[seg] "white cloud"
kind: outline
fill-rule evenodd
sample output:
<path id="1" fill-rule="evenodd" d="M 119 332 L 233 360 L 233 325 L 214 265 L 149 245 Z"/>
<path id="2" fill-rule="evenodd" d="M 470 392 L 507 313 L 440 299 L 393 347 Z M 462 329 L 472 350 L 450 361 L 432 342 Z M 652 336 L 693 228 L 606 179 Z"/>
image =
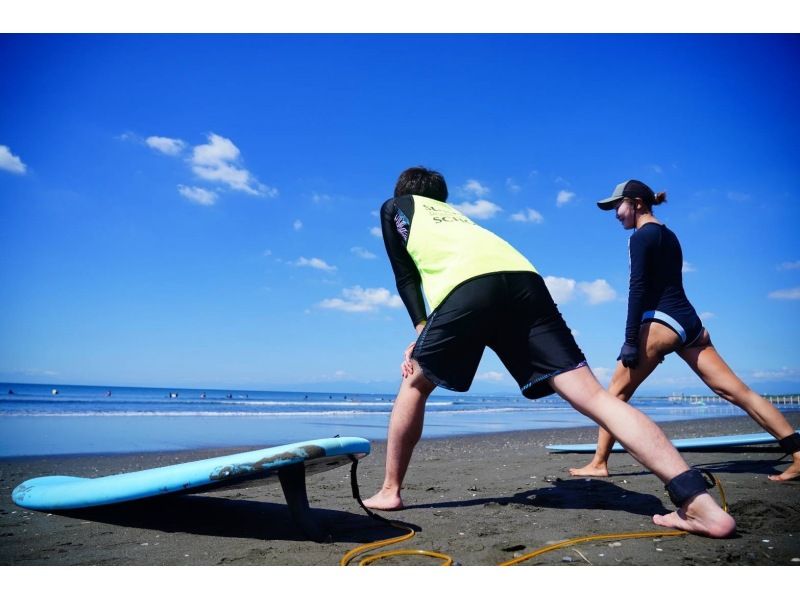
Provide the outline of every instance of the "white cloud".
<path id="1" fill-rule="evenodd" d="M 353 247 L 350 251 L 357 256 L 364 259 L 375 259 L 376 255 L 361 247 Z"/>
<path id="2" fill-rule="evenodd" d="M 778 270 L 783 270 L 781 271 L 800 269 L 800 261 L 796 261 L 792 262 L 784 262 L 778 266 Z"/>
<path id="3" fill-rule="evenodd" d="M 572 279 L 550 276 L 548 276 L 543 279 L 553 299 L 557 303 L 565 303 L 571 300 L 573 297 L 576 285 L 576 281 Z"/>
<path id="4" fill-rule="evenodd" d="M 790 368 L 785 366 L 775 370 L 757 370 L 753 371 L 752 377 L 761 381 L 768 380 L 791 380 L 795 381 L 800 380 L 800 369 L 796 368 Z"/>
<path id="5" fill-rule="evenodd" d="M 589 305 L 594 305 L 614 300 L 617 296 L 616 292 L 605 279 L 598 279 L 592 282 L 582 282 L 578 283 L 577 287 L 585 296 Z"/>
<path id="6" fill-rule="evenodd" d="M 575 298 L 576 292 L 580 294 L 589 305 L 595 305 L 616 299 L 617 295 L 616 291 L 603 279 L 598 279 L 592 282 L 578 282 L 573 279 L 552 276 L 548 276 L 543 279 L 553 299 L 557 303 L 565 303 L 570 301 Z"/>
<path id="7" fill-rule="evenodd" d="M 474 202 L 466 202 L 459 204 L 453 204 L 454 207 L 469 217 L 482 220 L 493 218 L 497 212 L 502 211 L 501 207 L 485 199 L 479 199 Z"/>
<path id="8" fill-rule="evenodd" d="M 371 235 L 380 238 L 382 238 L 382 231 L 380 227 L 372 227 L 369 229 Z"/>
<path id="9" fill-rule="evenodd" d="M 796 287 L 789 289 L 777 290 L 769 293 L 768 297 L 772 299 L 789 300 L 796 300 L 800 299 L 800 287 Z"/>
<path id="10" fill-rule="evenodd" d="M 530 208 L 527 208 L 524 210 L 516 213 L 511 216 L 511 220 L 519 222 L 524 222 L 539 223 L 543 222 L 544 219 L 540 212 Z"/>
<path id="11" fill-rule="evenodd" d="M 514 194 L 521 192 L 522 187 L 515 182 L 513 178 L 507 178 L 505 183 L 508 191 Z"/>
<path id="12" fill-rule="evenodd" d="M 301 220 L 297 219 L 293 222 L 293 228 L 295 231 L 299 231 L 303 228 L 303 224 Z"/>
<path id="13" fill-rule="evenodd" d="M 484 197 L 490 193 L 490 188 L 481 184 L 480 182 L 474 179 L 469 179 L 465 185 L 456 189 L 457 196 L 466 197 L 472 196 L 478 198 Z"/>
<path id="14" fill-rule="evenodd" d="M 647 167 L 651 170 L 651 171 L 657 174 L 661 174 L 663 173 L 663 169 L 660 165 L 656 164 L 652 164 Z"/>
<path id="15" fill-rule="evenodd" d="M 683 261 L 682 269 L 682 273 L 688 273 L 695 272 L 697 271 L 695 267 L 690 263 L 686 261 Z"/>
<path id="16" fill-rule="evenodd" d="M 487 371 L 489 372 L 478 373 L 475 377 L 475 379 L 481 381 L 496 382 L 500 382 L 506 379 L 503 373 L 495 371 Z"/>
<path id="17" fill-rule="evenodd" d="M 155 136 L 151 136 L 145 139 L 145 142 L 148 146 L 164 154 L 174 156 L 180 154 L 186 145 L 186 144 L 183 140 L 165 137 Z"/>
<path id="18" fill-rule="evenodd" d="M 327 194 L 322 194 L 314 192 L 312 195 L 312 201 L 317 204 L 330 202 L 333 198 Z"/>
<path id="19" fill-rule="evenodd" d="M 262 184 L 247 170 L 237 165 L 240 159 L 240 151 L 231 140 L 212 133 L 208 137 L 208 143 L 194 147 L 190 162 L 193 172 L 198 176 L 206 180 L 224 183 L 234 190 L 241 191 L 253 195 L 273 197 L 278 195 L 278 190 Z"/>
<path id="20" fill-rule="evenodd" d="M 5 170 L 17 174 L 26 174 L 27 167 L 18 156 L 13 155 L 9 147 L 4 145 L 0 145 L 0 170 Z"/>
<path id="21" fill-rule="evenodd" d="M 127 142 L 128 141 L 138 141 L 139 139 L 137 135 L 131 132 L 125 132 L 113 138 L 118 140 Z"/>
<path id="22" fill-rule="evenodd" d="M 178 185 L 177 187 L 180 194 L 195 203 L 202 205 L 212 205 L 216 202 L 217 194 L 214 192 L 198 187 L 190 187 L 183 185 Z"/>
<path id="23" fill-rule="evenodd" d="M 575 193 L 566 190 L 562 190 L 558 192 L 556 200 L 557 206 L 560 207 L 568 203 L 575 197 Z"/>
<path id="24" fill-rule="evenodd" d="M 704 312 L 700 313 L 698 317 L 703 321 L 712 319 L 712 318 L 716 317 L 716 313 L 705 311 L 707 312 Z"/>
<path id="25" fill-rule="evenodd" d="M 612 368 L 600 367 L 591 367 L 592 371 L 603 386 L 607 386 L 611 380 L 612 375 L 614 370 Z"/>
<path id="26" fill-rule="evenodd" d="M 336 267 L 328 264 L 324 260 L 317 258 L 312 258 L 308 259 L 304 257 L 301 257 L 293 264 L 299 267 L 309 267 L 328 272 L 336 271 Z"/>
<path id="27" fill-rule="evenodd" d="M 331 309 L 353 313 L 362 312 L 373 312 L 382 307 L 395 308 L 400 308 L 403 304 L 401 298 L 397 295 L 390 294 L 390 291 L 384 288 L 369 288 L 365 289 L 359 286 L 353 287 L 342 290 L 343 298 L 338 298 L 326 299 L 319 303 L 319 307 L 326 309 Z"/>

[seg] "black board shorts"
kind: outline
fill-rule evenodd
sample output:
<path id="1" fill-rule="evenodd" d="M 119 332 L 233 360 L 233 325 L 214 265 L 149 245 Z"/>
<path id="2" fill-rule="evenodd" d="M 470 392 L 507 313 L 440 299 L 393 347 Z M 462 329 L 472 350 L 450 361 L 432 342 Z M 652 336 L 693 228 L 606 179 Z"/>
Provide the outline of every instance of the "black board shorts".
<path id="1" fill-rule="evenodd" d="M 425 376 L 436 385 L 464 393 L 471 385 L 485 348 L 489 347 L 495 352 L 519 385 L 523 395 L 532 400 L 554 393 L 548 380 L 557 374 L 586 365 L 586 360 L 551 297 L 542 277 L 534 272 L 504 272 L 484 275 L 465 282 L 455 288 L 430 316 L 416 343 L 411 357 L 417 360 Z"/>

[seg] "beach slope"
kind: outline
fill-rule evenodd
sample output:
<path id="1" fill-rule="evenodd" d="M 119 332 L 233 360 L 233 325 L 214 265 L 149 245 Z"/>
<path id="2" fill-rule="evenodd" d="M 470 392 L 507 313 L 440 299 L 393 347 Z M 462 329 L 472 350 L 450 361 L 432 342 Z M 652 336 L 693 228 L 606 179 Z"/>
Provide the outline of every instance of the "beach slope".
<path id="1" fill-rule="evenodd" d="M 369 518 L 352 498 L 348 466 L 308 478 L 308 495 L 316 518 L 330 529 L 330 543 L 316 543 L 306 540 L 292 522 L 279 485 L 164 498 L 64 513 L 31 512 L 11 502 L 11 490 L 27 478 L 55 474 L 93 477 L 148 468 L 235 452 L 234 449 L 177 453 L 0 459 L 0 565 L 337 565 L 344 553 L 360 544 L 404 534 Z M 544 447 L 549 444 L 595 441 L 594 427 L 495 434 L 422 441 L 414 456 L 404 492 L 407 509 L 389 516 L 417 528 L 417 536 L 399 547 L 446 552 L 462 565 L 494 565 L 561 540 L 596 534 L 662 530 L 651 523 L 651 515 L 672 509 L 661 482 L 626 454 L 613 456 L 611 478 L 594 480 L 570 478 L 567 468 L 584 463 L 586 455 L 550 454 Z M 683 453 L 690 465 L 710 469 L 722 482 L 730 510 L 739 523 L 736 536 L 720 541 L 691 536 L 611 541 L 596 540 L 542 555 L 520 566 L 661 565 L 800 565 L 800 481 L 771 483 L 766 476 L 786 466 L 776 445 Z M 662 427 L 671 438 L 760 432 L 748 417 L 666 423 Z M 375 442 L 372 454 L 359 464 L 358 479 L 363 496 L 370 496 L 382 481 L 385 443 Z M 400 557 L 379 562 L 386 565 L 437 564 L 433 560 Z M 789 422 L 800 428 L 800 413 L 788 413 Z"/>

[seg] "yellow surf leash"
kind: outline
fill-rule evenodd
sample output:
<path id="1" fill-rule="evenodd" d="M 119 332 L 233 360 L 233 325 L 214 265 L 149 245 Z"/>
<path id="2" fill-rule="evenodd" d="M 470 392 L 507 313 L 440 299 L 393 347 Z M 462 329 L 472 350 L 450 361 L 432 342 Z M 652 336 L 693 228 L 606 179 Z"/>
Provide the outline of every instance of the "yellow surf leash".
<path id="1" fill-rule="evenodd" d="M 361 545 L 347 552 L 340 561 L 340 566 L 346 566 L 359 554 L 406 541 L 414 537 L 416 533 L 414 529 L 403 523 L 389 520 L 373 512 L 363 504 L 360 494 L 356 477 L 358 460 L 351 456 L 352 463 L 351 468 L 351 487 L 353 496 L 361 507 L 371 518 L 395 528 L 409 532 L 402 536 L 387 539 Z M 453 564 L 454 560 L 448 555 L 432 551 L 420 550 L 410 550 L 406 549 L 386 551 L 362 558 L 358 565 L 368 565 L 378 560 L 394 556 L 406 555 L 432 557 L 442 560 L 442 566 L 448 566 Z"/>
<path id="2" fill-rule="evenodd" d="M 670 531 L 646 532 L 631 532 L 615 534 L 603 534 L 586 536 L 566 540 L 534 551 L 505 562 L 499 563 L 499 566 L 509 566 L 518 564 L 543 554 L 577 544 L 595 541 L 665 537 L 674 537 L 688 535 L 687 531 L 674 530 Z M 363 553 L 409 540 L 415 536 L 415 531 L 407 525 L 400 522 L 391 521 L 374 513 L 365 506 L 361 500 L 356 477 L 357 460 L 353 459 L 351 470 L 351 486 L 354 498 L 370 517 L 396 528 L 408 531 L 405 535 L 361 545 L 347 552 L 340 561 L 340 566 L 347 566 L 354 558 Z M 424 556 L 442 560 L 441 566 L 449 566 L 454 563 L 454 559 L 448 555 L 438 552 L 422 550 L 406 550 L 387 550 L 362 558 L 357 564 L 365 566 L 381 559 L 397 556 Z M 719 490 L 723 510 L 727 512 L 728 507 L 723 487 L 717 478 L 707 471 L 701 470 Z"/>

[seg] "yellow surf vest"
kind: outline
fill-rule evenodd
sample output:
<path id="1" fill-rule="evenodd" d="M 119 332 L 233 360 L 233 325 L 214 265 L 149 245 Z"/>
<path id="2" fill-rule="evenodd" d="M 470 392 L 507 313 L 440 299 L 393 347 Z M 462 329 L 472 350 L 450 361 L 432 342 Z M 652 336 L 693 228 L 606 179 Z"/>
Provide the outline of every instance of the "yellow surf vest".
<path id="1" fill-rule="evenodd" d="M 455 208 L 443 202 L 421 196 L 413 195 L 414 209 L 413 221 L 406 247 L 421 276 L 423 289 L 431 310 L 435 310 L 454 288 L 463 282 L 481 275 L 498 272 L 513 272 L 520 271 L 537 272 L 533 265 L 520 253 L 508 243 L 493 233 L 481 227 Z"/>

